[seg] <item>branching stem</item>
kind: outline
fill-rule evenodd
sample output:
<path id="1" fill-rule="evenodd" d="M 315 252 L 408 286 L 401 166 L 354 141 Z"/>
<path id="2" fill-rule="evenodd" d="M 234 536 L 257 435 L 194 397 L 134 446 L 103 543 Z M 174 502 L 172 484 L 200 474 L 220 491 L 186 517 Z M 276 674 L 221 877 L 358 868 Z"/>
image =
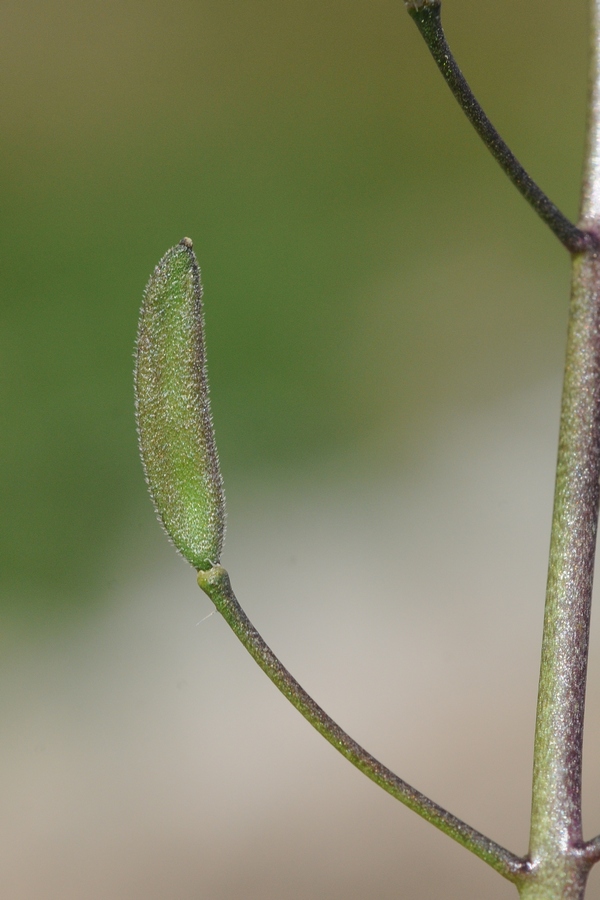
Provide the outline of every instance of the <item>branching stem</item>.
<path id="1" fill-rule="evenodd" d="M 536 185 L 495 130 L 474 97 L 447 46 L 440 20 L 440 0 L 410 0 L 407 4 L 444 77 L 473 125 L 511 180 L 566 247 L 574 254 L 572 287 L 546 603 L 536 725 L 530 846 L 528 858 L 521 859 L 452 815 L 394 774 L 354 741 L 313 700 L 278 660 L 249 620 L 234 596 L 226 570 L 219 566 L 198 574 L 198 582 L 248 651 L 282 693 L 337 750 L 379 786 L 482 859 L 518 887 L 522 900 L 582 900 L 591 865 L 600 860 L 600 836 L 584 843 L 581 822 L 581 780 L 584 713 L 592 586 L 600 494 L 600 242 L 600 157 L 600 0 L 591 0 L 593 15 L 593 50 L 588 144 L 580 228 L 569 221 Z"/>
<path id="2" fill-rule="evenodd" d="M 198 585 L 205 591 L 246 649 L 276 686 L 321 735 L 327 739 L 342 755 L 383 789 L 482 859 L 510 881 L 519 884 L 528 869 L 528 864 L 448 812 L 401 779 L 362 748 L 325 713 L 285 668 L 254 627 L 239 604 L 232 590 L 228 574 L 220 565 L 205 572 L 199 572 Z"/>
<path id="3" fill-rule="evenodd" d="M 498 133 L 478 102 L 456 62 L 448 45 L 441 23 L 441 0 L 406 0 L 408 11 L 415 22 L 447 84 L 467 117 L 494 157 L 522 195 L 570 252 L 578 253 L 599 245 L 595 235 L 574 225 L 556 206 L 533 180 Z"/>

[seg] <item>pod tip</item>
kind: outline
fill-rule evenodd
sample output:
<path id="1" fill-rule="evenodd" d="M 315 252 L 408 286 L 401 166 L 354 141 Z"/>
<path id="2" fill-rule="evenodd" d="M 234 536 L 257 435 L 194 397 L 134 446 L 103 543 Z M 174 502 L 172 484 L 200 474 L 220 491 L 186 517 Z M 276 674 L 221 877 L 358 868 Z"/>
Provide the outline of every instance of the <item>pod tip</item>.
<path id="1" fill-rule="evenodd" d="M 193 249 L 193 244 L 192 240 L 188 237 L 184 237 L 179 243 L 181 245 L 189 249 Z"/>

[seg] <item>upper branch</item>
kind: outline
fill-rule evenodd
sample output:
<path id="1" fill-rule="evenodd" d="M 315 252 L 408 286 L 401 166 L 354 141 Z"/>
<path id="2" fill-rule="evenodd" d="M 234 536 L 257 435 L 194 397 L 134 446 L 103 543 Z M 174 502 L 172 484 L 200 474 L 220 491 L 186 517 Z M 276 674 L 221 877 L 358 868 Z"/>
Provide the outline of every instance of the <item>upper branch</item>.
<path id="1" fill-rule="evenodd" d="M 562 213 L 533 180 L 495 129 L 475 97 L 454 58 L 446 40 L 441 21 L 441 0 L 405 0 L 409 13 L 414 20 L 444 78 L 467 117 L 494 157 L 519 191 L 566 248 L 572 253 L 578 253 L 598 246 L 598 239 L 590 232 L 579 229 Z"/>

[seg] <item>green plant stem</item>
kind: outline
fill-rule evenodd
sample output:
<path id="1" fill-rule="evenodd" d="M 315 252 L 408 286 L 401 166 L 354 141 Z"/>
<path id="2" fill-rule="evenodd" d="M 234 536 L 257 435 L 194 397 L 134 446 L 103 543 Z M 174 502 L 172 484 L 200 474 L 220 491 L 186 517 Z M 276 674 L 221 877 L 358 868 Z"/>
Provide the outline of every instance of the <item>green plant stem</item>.
<path id="1" fill-rule="evenodd" d="M 228 574 L 222 566 L 198 573 L 198 584 L 207 594 L 247 650 L 275 685 L 316 730 L 356 767 L 387 792 L 486 862 L 507 879 L 518 885 L 527 869 L 527 863 L 457 818 L 401 779 L 378 761 L 359 745 L 330 718 L 307 693 L 284 667 L 256 630 L 239 604 L 232 590 Z"/>
<path id="2" fill-rule="evenodd" d="M 533 875 L 522 889 L 522 898 L 582 899 L 589 870 L 600 854 L 600 839 L 584 844 L 581 819 L 581 777 L 584 713 L 593 575 L 598 518 L 600 467 L 600 254 L 590 250 L 574 257 L 571 298 L 547 590 L 535 737 L 532 812 L 529 858 Z M 589 228 L 597 230 L 600 223 L 600 68 L 597 49 L 600 36 L 600 0 L 593 0 L 591 95 L 581 221 Z"/>
<path id="3" fill-rule="evenodd" d="M 538 888 L 522 895 L 528 897 L 581 898 L 590 863 L 584 851 L 581 823 L 581 779 L 583 727 L 593 572 L 597 530 L 600 459 L 600 261 L 594 252 L 575 257 L 559 446 L 535 738 L 530 860 Z"/>
<path id="4" fill-rule="evenodd" d="M 533 180 L 498 133 L 476 99 L 465 78 L 457 64 L 449 47 L 441 23 L 441 0 L 405 0 L 408 11 L 415 22 L 447 84 L 469 120 L 503 170 L 527 201 L 569 251 L 575 253 L 590 249 L 598 244 L 595 234 L 579 228 L 564 215 Z"/>

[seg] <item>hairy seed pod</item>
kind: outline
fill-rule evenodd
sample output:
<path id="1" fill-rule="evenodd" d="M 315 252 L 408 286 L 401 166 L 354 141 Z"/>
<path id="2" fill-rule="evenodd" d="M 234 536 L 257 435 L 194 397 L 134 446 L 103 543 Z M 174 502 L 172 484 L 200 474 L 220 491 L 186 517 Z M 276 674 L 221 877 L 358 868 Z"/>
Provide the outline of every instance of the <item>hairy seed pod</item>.
<path id="1" fill-rule="evenodd" d="M 178 551 L 198 570 L 206 570 L 219 563 L 224 537 L 225 515 L 224 495 L 210 409 L 205 356 L 203 309 L 200 274 L 191 239 L 185 238 L 163 256 L 150 278 L 145 290 L 138 331 L 135 376 L 136 410 L 140 449 L 147 482 L 159 518 Z"/>

